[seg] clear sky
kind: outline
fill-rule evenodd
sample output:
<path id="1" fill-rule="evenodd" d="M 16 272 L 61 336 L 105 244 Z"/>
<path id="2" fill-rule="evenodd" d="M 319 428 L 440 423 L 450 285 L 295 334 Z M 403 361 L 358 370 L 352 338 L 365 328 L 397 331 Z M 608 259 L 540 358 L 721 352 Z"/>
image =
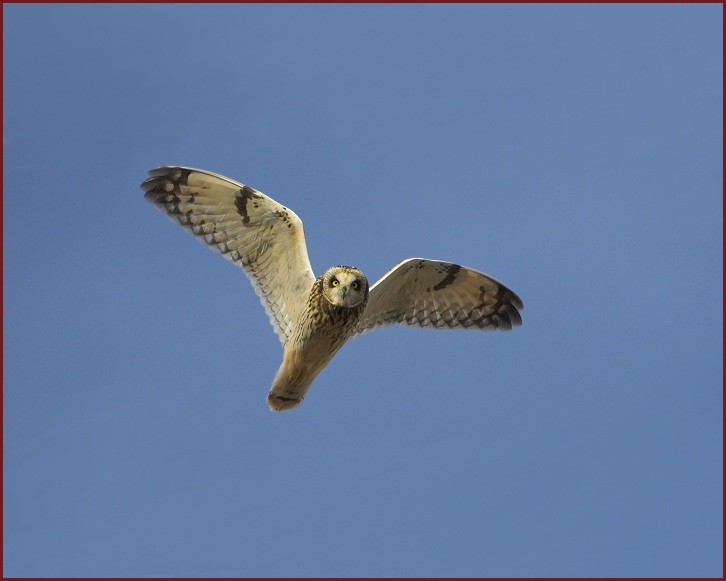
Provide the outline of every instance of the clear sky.
<path id="1" fill-rule="evenodd" d="M 722 576 L 722 169 L 722 5 L 4 5 L 4 574 L 11 576 Z M 149 168 L 166 163 L 204 168 L 249 184 L 293 209 L 304 221 L 311 262 L 317 275 L 332 264 L 355 264 L 374 280 L 403 258 L 420 256 L 453 261 L 487 272 L 515 290 L 525 302 L 522 328 L 496 333 L 385 328 L 349 342 L 316 381 L 301 408 L 275 415 L 264 400 L 281 358 L 280 345 L 251 286 L 240 270 L 199 243 L 146 202 L 139 187 Z"/>

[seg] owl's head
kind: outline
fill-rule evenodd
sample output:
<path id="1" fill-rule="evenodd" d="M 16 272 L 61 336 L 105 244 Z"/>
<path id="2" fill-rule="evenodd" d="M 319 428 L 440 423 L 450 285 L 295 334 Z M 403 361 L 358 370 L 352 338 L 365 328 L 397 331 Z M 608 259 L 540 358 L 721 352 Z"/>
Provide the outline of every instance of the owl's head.
<path id="1" fill-rule="evenodd" d="M 355 307 L 362 303 L 368 296 L 368 281 L 364 274 L 356 268 L 348 266 L 336 266 L 328 269 L 322 276 L 322 287 L 324 297 L 333 305 L 340 307 L 350 308 Z"/>

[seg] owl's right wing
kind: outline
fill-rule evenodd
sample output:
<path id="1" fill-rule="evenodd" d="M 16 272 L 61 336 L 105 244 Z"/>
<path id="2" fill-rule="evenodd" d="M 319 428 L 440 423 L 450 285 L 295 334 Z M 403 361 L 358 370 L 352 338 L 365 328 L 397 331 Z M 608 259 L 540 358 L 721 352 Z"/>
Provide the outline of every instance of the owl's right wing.
<path id="1" fill-rule="evenodd" d="M 183 167 L 159 167 L 149 171 L 149 177 L 141 185 L 146 199 L 213 249 L 242 268 L 250 280 L 263 305 L 283 346 L 307 303 L 308 296 L 315 279 L 308 257 L 302 222 L 295 213 L 254 189 L 225 177 L 207 171 Z"/>
<path id="2" fill-rule="evenodd" d="M 494 330 L 509 330 L 521 324 L 522 320 L 519 311 L 523 306 L 521 299 L 506 286 L 486 274 L 464 266 L 444 261 L 419 258 L 409 258 L 397 264 L 377 281 L 370 289 L 367 305 L 356 327 L 355 334 L 360 334 L 377 327 L 396 323 L 427 328 L 452 328 Z"/>

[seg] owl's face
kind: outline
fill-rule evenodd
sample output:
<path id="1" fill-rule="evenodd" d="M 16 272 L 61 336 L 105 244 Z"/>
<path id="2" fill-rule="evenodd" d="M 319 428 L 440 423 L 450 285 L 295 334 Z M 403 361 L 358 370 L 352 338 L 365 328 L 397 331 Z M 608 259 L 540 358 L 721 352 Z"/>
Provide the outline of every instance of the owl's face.
<path id="1" fill-rule="evenodd" d="M 323 274 L 323 293 L 326 299 L 332 304 L 339 307 L 351 308 L 356 306 L 366 299 L 368 292 L 368 281 L 364 274 L 359 270 L 353 267 L 345 266 L 337 266 L 329 269 Z"/>

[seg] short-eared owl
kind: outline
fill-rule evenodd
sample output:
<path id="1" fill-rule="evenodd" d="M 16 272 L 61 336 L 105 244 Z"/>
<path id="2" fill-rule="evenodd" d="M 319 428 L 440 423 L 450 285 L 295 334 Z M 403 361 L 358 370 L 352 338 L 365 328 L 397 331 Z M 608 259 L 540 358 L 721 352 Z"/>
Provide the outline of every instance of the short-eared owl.
<path id="1" fill-rule="evenodd" d="M 409 258 L 398 263 L 371 286 L 362 271 L 350 266 L 334 266 L 315 279 L 308 257 L 302 222 L 295 213 L 255 189 L 214 173 L 185 167 L 159 167 L 149 171 L 149 177 L 141 185 L 147 199 L 222 255 L 242 268 L 251 281 L 283 346 L 283 360 L 266 399 L 271 410 L 292 409 L 301 403 L 314 379 L 349 338 L 377 327 L 397 323 L 422 327 L 505 330 L 521 324 L 522 301 L 514 292 L 488 275 L 454 263 L 420 258 Z"/>

